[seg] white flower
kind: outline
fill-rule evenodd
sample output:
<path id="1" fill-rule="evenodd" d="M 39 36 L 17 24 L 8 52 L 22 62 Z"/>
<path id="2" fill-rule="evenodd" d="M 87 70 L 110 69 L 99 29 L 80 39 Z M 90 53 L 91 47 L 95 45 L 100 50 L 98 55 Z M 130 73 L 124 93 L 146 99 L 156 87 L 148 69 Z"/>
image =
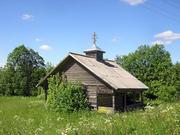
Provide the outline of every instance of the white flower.
<path id="1" fill-rule="evenodd" d="M 67 135 L 67 133 L 65 132 L 61 132 L 61 135 Z"/>
<path id="2" fill-rule="evenodd" d="M 105 120 L 105 124 L 112 122 L 110 121 L 112 120 L 106 119 Z"/>
<path id="3" fill-rule="evenodd" d="M 29 118 L 28 121 L 28 123 L 30 123 L 34 122 L 34 119 Z"/>
<path id="4" fill-rule="evenodd" d="M 58 117 L 57 120 L 58 121 L 63 120 L 65 118 Z"/>
<path id="5" fill-rule="evenodd" d="M 154 107 L 152 106 L 149 105 L 145 106 L 145 109 L 154 109 Z"/>
<path id="6" fill-rule="evenodd" d="M 17 115 L 14 115 L 13 119 L 18 120 L 21 118 Z"/>

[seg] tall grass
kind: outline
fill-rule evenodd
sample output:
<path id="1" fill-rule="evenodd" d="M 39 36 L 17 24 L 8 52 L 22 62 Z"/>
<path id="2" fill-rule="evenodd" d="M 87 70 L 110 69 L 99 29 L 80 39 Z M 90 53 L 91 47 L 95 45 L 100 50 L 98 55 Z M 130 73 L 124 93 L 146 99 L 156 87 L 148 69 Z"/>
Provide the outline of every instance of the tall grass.
<path id="1" fill-rule="evenodd" d="M 163 104 L 155 108 L 149 108 L 144 111 L 140 110 L 138 111 L 125 113 L 107 114 L 100 114 L 94 111 L 88 112 L 64 113 L 60 113 L 50 112 L 47 110 L 43 100 L 31 97 L 26 98 L 22 97 L 0 97 L 0 134 L 5 135 L 64 135 L 68 134 L 77 135 L 127 135 L 131 134 L 136 135 L 176 135 L 180 134 L 180 103 Z"/>

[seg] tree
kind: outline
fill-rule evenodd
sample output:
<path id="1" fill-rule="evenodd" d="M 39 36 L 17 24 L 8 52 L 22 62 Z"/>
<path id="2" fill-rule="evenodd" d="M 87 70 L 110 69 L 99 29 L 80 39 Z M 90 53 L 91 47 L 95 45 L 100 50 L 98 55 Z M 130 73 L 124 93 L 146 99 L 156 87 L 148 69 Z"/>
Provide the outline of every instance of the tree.
<path id="1" fill-rule="evenodd" d="M 173 66 L 169 52 L 165 50 L 164 46 L 162 45 L 156 45 L 158 44 L 151 46 L 143 45 L 138 48 L 134 53 L 131 53 L 126 56 L 122 56 L 122 57 L 117 56 L 116 60 L 118 64 L 120 64 L 122 66 L 132 74 L 147 85 L 149 88 L 149 89 L 146 93 L 146 97 L 151 99 L 155 99 L 159 97 L 159 92 L 161 91 L 160 89 L 162 85 L 165 86 L 173 86 L 175 82 L 175 75 L 173 71 Z M 164 86 L 163 89 L 164 90 L 165 90 Z"/>
<path id="2" fill-rule="evenodd" d="M 14 78 L 13 76 L 13 72 L 10 71 L 12 70 L 10 70 L 5 67 L 1 69 L 0 76 L 0 95 L 11 95 L 12 94 L 14 90 L 12 90 L 12 85 L 13 87 L 14 85 L 16 84 L 11 81 L 15 79 L 12 78 Z"/>
<path id="3" fill-rule="evenodd" d="M 180 92 L 180 64 L 178 61 L 173 67 L 174 72 L 175 72 L 176 77 L 175 81 L 176 79 L 175 83 L 175 86 L 177 91 Z"/>
<path id="4" fill-rule="evenodd" d="M 47 62 L 46 65 L 46 72 L 48 73 L 53 70 L 54 67 L 52 63 L 51 62 Z"/>
<path id="5" fill-rule="evenodd" d="M 3 92 L 5 91 L 2 89 L 2 85 L 3 81 L 2 82 L 3 78 L 3 68 L 1 66 L 0 71 L 0 96 L 5 94 Z"/>
<path id="6" fill-rule="evenodd" d="M 22 95 L 24 96 L 37 95 L 37 88 L 35 87 L 39 80 L 44 76 L 46 72 L 45 70 L 45 66 L 43 58 L 36 52 L 32 49 L 29 49 L 24 46 L 25 45 L 20 45 L 20 46 L 15 48 L 8 56 L 7 61 L 7 63 L 4 68 L 4 78 L 3 83 L 0 84 L 0 89 L 3 89 L 5 95 Z"/>

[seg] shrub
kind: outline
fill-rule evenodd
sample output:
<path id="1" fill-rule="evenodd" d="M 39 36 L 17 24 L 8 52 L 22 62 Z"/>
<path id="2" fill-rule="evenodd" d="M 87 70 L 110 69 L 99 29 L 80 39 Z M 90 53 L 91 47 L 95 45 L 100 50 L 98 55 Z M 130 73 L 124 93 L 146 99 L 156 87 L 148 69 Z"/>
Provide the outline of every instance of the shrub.
<path id="1" fill-rule="evenodd" d="M 157 94 L 159 99 L 163 101 L 167 102 L 171 101 L 170 102 L 175 100 L 176 90 L 177 89 L 173 86 L 167 86 L 163 85 L 165 86 L 161 86 L 158 91 Z"/>
<path id="2" fill-rule="evenodd" d="M 61 77 L 58 75 L 57 75 L 50 77 L 48 80 L 49 84 L 48 95 L 47 103 L 48 107 L 49 108 L 55 111 L 61 112 L 62 111 L 68 112 L 77 111 L 85 109 L 89 108 L 88 107 L 88 105 L 86 97 L 81 83 L 75 83 L 64 81 L 62 81 Z"/>

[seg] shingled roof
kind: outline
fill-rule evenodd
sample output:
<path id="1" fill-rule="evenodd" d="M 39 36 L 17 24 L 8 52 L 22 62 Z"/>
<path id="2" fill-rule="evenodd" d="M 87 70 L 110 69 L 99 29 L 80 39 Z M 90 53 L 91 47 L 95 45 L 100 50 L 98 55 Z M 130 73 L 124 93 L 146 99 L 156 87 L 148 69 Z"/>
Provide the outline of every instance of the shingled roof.
<path id="1" fill-rule="evenodd" d="M 73 53 L 69 53 L 69 55 L 56 66 L 46 77 L 41 80 L 37 86 L 41 85 L 50 75 L 54 73 L 59 66 L 63 66 L 64 61 L 70 57 L 72 58 L 83 66 L 93 74 L 95 75 L 103 81 L 107 83 L 109 85 L 116 90 L 121 89 L 140 89 L 144 90 L 149 88 L 131 74 L 125 70 L 114 61 L 106 60 L 102 61 L 98 61 L 95 59 L 91 57 L 84 55 Z"/>

